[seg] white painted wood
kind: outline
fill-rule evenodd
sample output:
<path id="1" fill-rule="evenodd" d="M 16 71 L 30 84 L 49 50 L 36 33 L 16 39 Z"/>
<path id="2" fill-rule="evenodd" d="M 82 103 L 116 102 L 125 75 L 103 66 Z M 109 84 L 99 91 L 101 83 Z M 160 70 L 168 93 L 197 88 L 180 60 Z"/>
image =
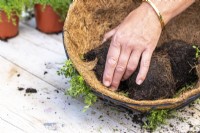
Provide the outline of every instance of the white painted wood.
<path id="1" fill-rule="evenodd" d="M 33 29 L 36 29 L 36 23 L 35 18 L 32 18 L 32 19 L 28 21 L 25 21 L 22 23 Z M 61 38 L 62 34 L 63 33 L 58 33 L 60 34 L 48 34 L 49 37 L 50 35 L 50 37 L 55 39 L 61 42 L 62 40 L 62 36 Z"/>
<path id="2" fill-rule="evenodd" d="M 126 128 L 110 117 L 105 115 L 101 112 L 96 109 L 90 109 L 86 114 L 81 111 L 84 105 L 83 103 L 66 96 L 60 91 L 59 93 L 55 92 L 56 88 L 39 79 L 38 78 L 0 57 L 0 71 L 1 75 L 0 82 L 1 85 L 0 90 L 0 117 L 7 121 L 11 124 L 26 132 L 42 132 L 46 131 L 69 132 L 97 132 L 100 130 L 103 132 L 113 132 L 113 129 L 120 129 L 126 132 L 129 130 L 134 132 L 134 130 Z M 36 88 L 38 91 L 38 93 L 24 96 L 24 91 L 21 92 L 16 88 L 21 87 L 27 88 L 28 87 Z M 103 114 L 103 121 L 98 117 Z M 20 77 L 16 77 L 19 72 L 21 75 Z M 67 104 L 70 103 L 70 105 Z"/>
<path id="3" fill-rule="evenodd" d="M 65 89 L 65 83 L 63 79 L 62 81 L 62 77 L 55 77 L 56 74 L 57 76 L 57 71 L 62 65 L 66 58 L 65 54 L 61 55 L 44 48 L 37 46 L 30 42 L 23 39 L 24 38 L 16 37 L 18 38 L 10 39 L 8 43 L 2 42 L 0 42 L 1 47 L 0 50 L 0 56 L 1 56 L 20 66 L 25 69 L 25 70 L 30 71 L 35 75 L 42 79 L 47 81 L 58 88 L 64 87 Z M 49 74 L 43 75 L 46 70 Z"/>
<path id="4" fill-rule="evenodd" d="M 17 133 L 24 133 L 23 129 L 18 129 L 20 128 L 16 127 L 8 122 L 6 122 L 8 121 L 1 118 L 0 119 L 0 129 L 1 133 L 9 133 L 7 132 L 12 133 L 10 132 Z"/>
<path id="5" fill-rule="evenodd" d="M 0 55 L 12 62 L 17 64 L 24 69 L 32 73 L 41 79 L 58 88 L 62 88 L 63 89 L 67 87 L 66 83 L 65 85 L 66 79 L 61 79 L 61 77 L 56 76 L 56 71 L 57 71 L 60 64 L 58 64 L 54 63 L 61 59 L 63 59 L 61 62 L 63 63 L 64 62 L 66 58 L 56 54 L 56 53 L 53 52 L 45 49 L 43 49 L 34 45 L 29 42 L 18 37 L 9 41 L 8 43 L 3 43 L 2 41 L 2 46 L 0 50 Z M 46 69 L 49 73 L 45 76 L 43 74 Z M 47 67 L 44 65 L 46 61 L 51 63 L 48 63 Z M 115 121 L 121 121 L 115 118 L 118 118 L 116 117 L 115 117 L 113 118 L 117 120 Z M 104 106 L 98 106 L 101 107 L 104 111 Z M 27 51 L 27 49 L 31 49 L 31 51 Z M 27 55 L 29 55 L 28 57 L 27 59 Z M 121 122 L 119 123 L 123 123 L 125 122 Z M 132 126 L 131 123 L 130 126 Z M 53 58 L 48 58 L 51 57 Z M 106 114 L 106 109 L 105 112 Z"/>
<path id="6" fill-rule="evenodd" d="M 92 133 L 104 132 L 108 133 L 117 132 L 121 133 L 125 132 L 132 133 L 147 132 L 141 128 L 139 124 L 133 123 L 131 118 L 127 114 L 127 112 L 116 111 L 117 109 L 108 105 L 104 105 L 102 101 L 100 101 L 92 107 L 85 113 L 82 112 L 84 104 L 81 98 L 76 100 L 64 95 L 64 90 L 69 87 L 67 80 L 62 77 L 57 76 L 56 72 L 63 64 L 66 59 L 62 42 L 62 38 L 61 34 L 57 35 L 46 35 L 36 30 L 28 24 L 20 24 L 20 32 L 19 36 L 6 42 L 0 42 L 0 122 L 0 133 L 25 132 L 41 132 L 75 133 L 82 132 L 87 133 L 94 132 Z M 192 106 L 179 110 L 176 117 L 167 121 L 169 124 L 160 127 L 154 132 L 186 132 L 191 131 L 196 132 L 200 130 L 200 105 L 196 103 Z M 26 88 L 31 87 L 38 89 L 38 93 L 24 96 L 25 92 L 17 90 L 17 87 L 22 87 Z M 180 119 L 186 119 L 182 123 Z M 49 72 L 45 75 L 44 75 L 45 71 Z M 58 93 L 54 90 L 59 90 L 59 93 Z M 20 73 L 20 77 L 16 76 Z"/>
<path id="7" fill-rule="evenodd" d="M 26 40 L 39 47 L 47 49 L 50 51 L 52 51 L 58 54 L 59 54 L 63 55 L 64 53 L 62 38 L 62 34 L 56 35 L 54 36 L 57 36 L 62 39 L 60 40 L 55 39 L 52 35 L 49 35 L 42 33 L 39 31 L 33 28 L 27 26 L 27 25 L 20 23 L 20 33 L 18 38 L 20 38 Z"/>

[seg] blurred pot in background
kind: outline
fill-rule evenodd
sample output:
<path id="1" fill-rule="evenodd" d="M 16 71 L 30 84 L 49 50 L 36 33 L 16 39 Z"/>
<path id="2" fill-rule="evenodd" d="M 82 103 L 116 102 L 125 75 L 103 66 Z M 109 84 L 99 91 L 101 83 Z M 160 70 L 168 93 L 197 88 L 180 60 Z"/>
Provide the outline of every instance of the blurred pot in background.
<path id="1" fill-rule="evenodd" d="M 19 18 L 21 17 L 22 10 L 23 11 L 24 11 L 26 7 L 30 7 L 31 5 L 31 1 L 29 0 L 1 0 L 0 3 L 0 39 L 3 40 L 11 38 L 17 35 L 18 33 Z"/>
<path id="2" fill-rule="evenodd" d="M 17 35 L 19 30 L 18 29 L 19 25 L 18 27 L 19 23 L 19 17 L 17 15 L 13 14 L 12 16 L 8 17 L 8 16 L 4 11 L 0 11 L 0 19 L 1 17 L 0 22 L 0 38 L 1 40 L 5 40 L 16 36 Z"/>
<path id="3" fill-rule="evenodd" d="M 60 1 L 54 0 L 50 1 L 44 0 L 35 0 L 34 3 L 35 14 L 36 22 L 36 28 L 42 32 L 50 34 L 51 33 L 58 33 L 62 31 L 63 29 L 65 17 L 66 17 L 69 6 L 72 1 L 73 0 L 64 0 Z"/>

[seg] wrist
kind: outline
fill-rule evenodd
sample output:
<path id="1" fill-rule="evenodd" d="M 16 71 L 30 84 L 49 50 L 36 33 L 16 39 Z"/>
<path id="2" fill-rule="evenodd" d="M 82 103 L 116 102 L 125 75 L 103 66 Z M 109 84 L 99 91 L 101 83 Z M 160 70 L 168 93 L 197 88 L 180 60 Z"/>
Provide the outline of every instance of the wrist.
<path id="1" fill-rule="evenodd" d="M 151 1 L 156 7 L 160 13 L 162 17 L 165 24 L 167 24 L 172 18 L 176 16 L 182 12 L 195 2 L 195 0 L 184 0 L 178 1 L 178 0 L 173 1 L 159 0 L 151 0 Z M 151 5 L 146 2 L 144 2 L 140 5 L 143 7 L 147 8 L 148 10 L 149 11 L 154 10 Z"/>
<path id="2" fill-rule="evenodd" d="M 143 0 L 143 2 L 148 4 L 150 7 L 148 8 L 151 8 L 155 11 L 153 11 L 155 15 L 156 13 L 156 15 L 160 22 L 161 26 L 162 30 L 163 29 L 165 25 L 165 21 L 164 21 L 163 17 L 158 9 L 155 5 L 154 2 L 153 4 L 151 0 Z M 143 3 L 143 5 L 144 5 L 144 4 Z"/>
<path id="3" fill-rule="evenodd" d="M 163 16 L 160 16 L 159 11 L 156 11 L 156 10 L 151 4 L 147 2 L 144 2 L 140 5 L 139 10 L 139 11 L 144 13 L 145 18 L 148 18 L 149 20 L 149 22 L 153 23 L 162 29 L 163 28 L 164 28 L 165 23 L 164 19 L 160 18 L 161 17 Z"/>

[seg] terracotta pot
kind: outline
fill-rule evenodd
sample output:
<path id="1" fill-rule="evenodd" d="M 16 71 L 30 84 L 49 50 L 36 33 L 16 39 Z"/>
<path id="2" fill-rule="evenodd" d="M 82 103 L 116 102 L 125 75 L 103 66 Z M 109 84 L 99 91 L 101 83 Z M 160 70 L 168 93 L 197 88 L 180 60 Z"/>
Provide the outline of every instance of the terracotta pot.
<path id="1" fill-rule="evenodd" d="M 11 20 L 12 19 L 14 19 L 17 21 L 15 22 L 17 23 L 13 24 L 12 20 L 9 21 L 5 12 L 4 11 L 0 11 L 0 15 L 1 19 L 0 24 L 0 38 L 1 40 L 5 40 L 16 36 L 18 34 L 19 20 L 19 19 L 16 15 L 12 16 Z"/>
<path id="2" fill-rule="evenodd" d="M 62 31 L 63 29 L 64 21 L 61 21 L 61 19 L 59 15 L 54 11 L 52 7 L 48 5 L 44 8 L 43 5 L 37 4 L 35 6 L 35 14 L 37 29 L 45 33 L 57 33 Z"/>

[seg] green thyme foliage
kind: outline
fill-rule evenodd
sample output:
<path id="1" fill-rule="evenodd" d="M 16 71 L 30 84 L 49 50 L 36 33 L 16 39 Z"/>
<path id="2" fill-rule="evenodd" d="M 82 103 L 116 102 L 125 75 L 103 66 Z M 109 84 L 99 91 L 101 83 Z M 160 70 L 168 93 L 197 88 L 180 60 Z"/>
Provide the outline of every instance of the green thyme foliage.
<path id="1" fill-rule="evenodd" d="M 200 104 L 200 98 L 198 98 L 198 99 L 194 101 L 194 104 Z"/>
<path id="2" fill-rule="evenodd" d="M 196 83 L 194 82 L 195 83 L 187 84 L 184 86 L 177 92 L 176 93 L 173 97 L 175 98 L 179 96 L 184 93 L 184 92 L 192 89 L 192 87 L 193 89 Z"/>
<path id="3" fill-rule="evenodd" d="M 32 3 L 36 4 L 40 4 L 46 6 L 46 5 L 50 5 L 54 10 L 61 18 L 61 20 L 65 20 L 67 13 L 69 7 L 73 0 L 34 0 L 34 2 Z"/>
<path id="4" fill-rule="evenodd" d="M 200 51 L 198 47 L 194 45 L 193 44 L 193 48 L 196 49 L 196 58 L 198 59 L 200 56 Z M 200 102 L 200 98 L 196 100 L 195 103 L 199 104 Z"/>
<path id="5" fill-rule="evenodd" d="M 147 117 L 147 122 L 144 123 L 144 128 L 149 129 L 147 130 L 152 130 L 152 131 L 156 129 L 156 128 L 162 124 L 166 124 L 166 119 L 170 118 L 171 116 L 172 118 L 172 114 L 169 110 L 165 109 L 167 110 L 152 110 L 148 116 Z"/>
<path id="6" fill-rule="evenodd" d="M 144 126 L 145 128 L 150 130 L 154 130 L 159 126 L 162 124 L 166 124 L 166 120 L 172 117 L 174 115 L 172 114 L 176 112 L 174 110 L 173 112 L 166 109 L 167 110 L 153 110 L 149 113 L 147 117 L 147 121 Z M 181 94 L 187 90 L 188 90 L 192 89 L 195 85 L 197 83 L 190 83 L 192 84 L 188 84 L 183 87 L 173 96 L 174 98 L 180 96 L 180 94 Z"/>
<path id="7" fill-rule="evenodd" d="M 129 92 L 120 91 L 119 93 L 118 91 L 118 94 L 123 96 L 128 97 L 129 93 Z"/>
<path id="8" fill-rule="evenodd" d="M 71 96 L 75 98 L 78 97 L 82 96 L 84 99 L 84 103 L 87 105 L 85 106 L 83 111 L 85 111 L 92 105 L 97 101 L 97 97 L 92 93 L 91 89 L 85 82 L 82 76 L 77 72 L 72 63 L 71 60 L 67 60 L 64 65 L 60 70 L 59 72 L 58 70 L 58 75 L 63 75 L 67 78 L 71 78 L 69 82 L 70 82 L 70 87 L 67 91 L 66 93 Z"/>
<path id="9" fill-rule="evenodd" d="M 11 20 L 14 24 L 16 24 L 16 20 L 13 18 L 11 17 L 15 15 L 19 17 L 20 17 L 22 12 L 25 8 L 26 6 L 30 6 L 31 5 L 31 1 L 29 0 L 0 0 L 0 10 L 4 11 L 5 12 L 7 16 L 9 21 Z M 0 21 L 2 21 L 1 15 L 0 17 Z"/>
<path id="10" fill-rule="evenodd" d="M 199 58 L 200 56 L 200 51 L 198 47 L 194 45 L 193 44 L 193 48 L 196 49 L 196 58 Z"/>

